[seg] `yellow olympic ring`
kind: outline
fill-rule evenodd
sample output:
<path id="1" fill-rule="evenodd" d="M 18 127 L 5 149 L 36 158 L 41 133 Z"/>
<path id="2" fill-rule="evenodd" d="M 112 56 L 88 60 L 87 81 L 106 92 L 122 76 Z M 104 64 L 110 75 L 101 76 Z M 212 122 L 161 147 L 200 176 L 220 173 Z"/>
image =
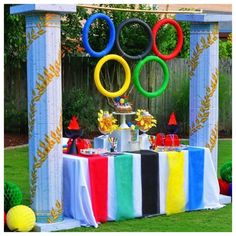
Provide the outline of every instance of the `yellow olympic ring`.
<path id="1" fill-rule="evenodd" d="M 95 84 L 99 92 L 105 96 L 108 97 L 114 98 L 122 95 L 126 92 L 129 87 L 131 80 L 131 72 L 128 64 L 122 57 L 115 54 L 110 54 L 106 56 L 105 56 L 99 60 L 95 68 L 94 74 L 94 78 Z M 123 66 L 125 73 L 125 81 L 121 89 L 115 92 L 110 92 L 105 89 L 102 85 L 100 79 L 100 72 L 101 68 L 105 62 L 109 61 L 110 60 L 115 60 L 119 62 Z"/>

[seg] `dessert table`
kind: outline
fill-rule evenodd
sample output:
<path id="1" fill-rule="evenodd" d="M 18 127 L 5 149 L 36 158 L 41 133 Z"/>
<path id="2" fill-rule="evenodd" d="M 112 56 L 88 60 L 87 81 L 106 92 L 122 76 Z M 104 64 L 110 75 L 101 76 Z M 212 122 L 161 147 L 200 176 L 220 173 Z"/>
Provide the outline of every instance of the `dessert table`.
<path id="1" fill-rule="evenodd" d="M 181 212 L 205 209 L 214 209 L 222 207 L 219 201 L 219 189 L 216 172 L 214 168 L 209 149 L 205 148 L 189 147 L 183 151 L 156 152 L 148 150 L 144 150 L 133 152 L 122 153 L 121 155 L 93 156 L 78 156 L 63 154 L 63 194 L 64 216 L 79 220 L 82 226 L 91 226 L 98 227 L 99 222 L 114 221 L 165 214 L 169 215 Z"/>

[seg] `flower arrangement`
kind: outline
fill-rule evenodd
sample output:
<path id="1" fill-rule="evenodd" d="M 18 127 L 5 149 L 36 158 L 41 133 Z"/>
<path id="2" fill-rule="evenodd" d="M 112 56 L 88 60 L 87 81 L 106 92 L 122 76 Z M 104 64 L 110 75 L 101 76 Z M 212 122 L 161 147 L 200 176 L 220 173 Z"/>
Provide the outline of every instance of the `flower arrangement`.
<path id="1" fill-rule="evenodd" d="M 138 109 L 136 113 L 137 117 L 135 120 L 137 121 L 137 124 L 140 130 L 144 132 L 146 132 L 151 129 L 151 128 L 155 126 L 156 128 L 156 123 L 157 123 L 156 119 L 147 111 L 142 109 Z"/>
<path id="2" fill-rule="evenodd" d="M 117 121 L 113 116 L 112 114 L 111 114 L 107 111 L 100 110 L 98 113 L 98 117 L 99 127 L 100 132 L 104 134 L 108 134 L 111 133 L 118 128 Z"/>

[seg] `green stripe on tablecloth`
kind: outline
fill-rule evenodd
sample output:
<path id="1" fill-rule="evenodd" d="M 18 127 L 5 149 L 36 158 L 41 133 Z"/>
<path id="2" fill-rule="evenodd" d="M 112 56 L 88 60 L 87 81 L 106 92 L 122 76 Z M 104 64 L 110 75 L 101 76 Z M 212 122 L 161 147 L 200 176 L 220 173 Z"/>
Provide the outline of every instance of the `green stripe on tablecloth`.
<path id="1" fill-rule="evenodd" d="M 115 175 L 116 185 L 117 205 L 116 220 L 122 220 L 134 218 L 133 196 L 133 159 L 132 155 L 120 155 L 115 157 Z"/>

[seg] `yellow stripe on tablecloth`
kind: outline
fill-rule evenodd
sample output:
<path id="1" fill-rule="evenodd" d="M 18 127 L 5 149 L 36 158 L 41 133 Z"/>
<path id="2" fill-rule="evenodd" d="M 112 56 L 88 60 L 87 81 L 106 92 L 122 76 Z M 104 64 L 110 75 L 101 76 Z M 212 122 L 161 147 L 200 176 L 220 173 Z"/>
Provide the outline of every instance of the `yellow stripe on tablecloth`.
<path id="1" fill-rule="evenodd" d="M 167 155 L 168 159 L 169 173 L 167 189 L 166 198 L 166 214 L 169 215 L 171 214 L 183 212 L 185 210 L 185 206 L 186 198 L 185 200 L 184 181 L 184 153 L 182 152 L 168 152 Z"/>

